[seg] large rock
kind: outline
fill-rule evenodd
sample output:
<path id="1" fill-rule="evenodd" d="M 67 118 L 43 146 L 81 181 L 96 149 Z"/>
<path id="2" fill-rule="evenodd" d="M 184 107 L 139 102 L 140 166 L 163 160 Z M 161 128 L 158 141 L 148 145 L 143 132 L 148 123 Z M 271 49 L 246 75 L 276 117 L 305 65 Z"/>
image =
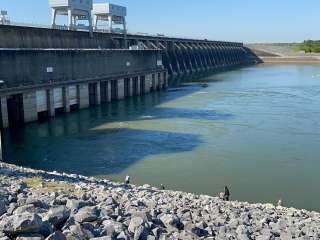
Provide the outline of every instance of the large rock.
<path id="1" fill-rule="evenodd" d="M 136 229 L 134 233 L 134 238 L 132 239 L 137 240 L 147 240 L 148 232 L 145 226 L 142 225 L 140 226 Z"/>
<path id="2" fill-rule="evenodd" d="M 139 227 L 140 227 L 141 225 L 142 227 L 145 222 L 143 218 L 139 217 L 133 217 L 130 221 L 129 227 L 128 228 L 129 232 L 133 233 L 134 234 Z"/>
<path id="3" fill-rule="evenodd" d="M 190 222 L 188 222 L 188 223 L 184 225 L 184 230 L 185 230 L 198 236 L 198 237 L 202 237 L 208 235 L 208 233 L 202 226 L 196 225 Z"/>
<path id="4" fill-rule="evenodd" d="M 66 207 L 70 209 L 72 212 L 76 212 L 81 208 L 87 205 L 87 203 L 83 201 L 79 200 L 72 199 L 68 199 L 66 205 Z"/>
<path id="5" fill-rule="evenodd" d="M 25 204 L 27 205 L 23 205 L 16 208 L 13 212 L 13 214 L 16 214 L 14 215 L 18 214 L 31 213 L 31 214 L 33 213 L 37 213 L 36 211 L 36 207 L 32 204 Z"/>
<path id="6" fill-rule="evenodd" d="M 179 217 L 173 214 L 165 214 L 161 216 L 160 215 L 160 219 L 164 226 L 170 231 L 174 231 L 183 229 L 183 225 L 180 221 Z"/>
<path id="7" fill-rule="evenodd" d="M 83 207 L 75 214 L 74 218 L 78 223 L 91 222 L 92 222 L 98 219 L 99 212 L 98 211 L 96 207 Z"/>
<path id="8" fill-rule="evenodd" d="M 70 226 L 69 230 L 66 230 L 62 233 L 65 234 L 67 239 L 89 239 L 94 238 L 94 235 L 88 230 L 87 230 L 80 225 L 72 225 L 74 226 Z"/>
<path id="9" fill-rule="evenodd" d="M 7 217 L 2 219 L 0 223 L 0 230 L 2 230 L 8 235 L 16 236 L 20 234 L 27 233 L 40 233 L 41 228 L 43 224 L 41 217 L 35 214 L 25 213 L 27 214 L 20 214 Z"/>
<path id="10" fill-rule="evenodd" d="M 125 228 L 125 226 L 120 222 L 119 222 L 112 220 L 106 220 L 102 222 L 103 228 L 106 233 L 105 235 L 109 235 L 110 237 L 110 232 L 114 231 L 117 234 L 121 233 Z"/>
<path id="11" fill-rule="evenodd" d="M 57 227 L 58 226 L 65 222 L 69 217 L 70 215 L 70 210 L 69 210 L 64 206 L 56 206 L 58 207 L 50 208 L 50 209 L 44 218 L 44 220 L 49 222 L 51 224 Z"/>
<path id="12" fill-rule="evenodd" d="M 42 208 L 46 208 L 48 204 L 44 203 L 41 199 L 38 199 L 34 197 L 29 197 L 31 198 L 27 198 L 26 203 L 27 204 L 31 204 L 35 206 L 35 207 Z"/>

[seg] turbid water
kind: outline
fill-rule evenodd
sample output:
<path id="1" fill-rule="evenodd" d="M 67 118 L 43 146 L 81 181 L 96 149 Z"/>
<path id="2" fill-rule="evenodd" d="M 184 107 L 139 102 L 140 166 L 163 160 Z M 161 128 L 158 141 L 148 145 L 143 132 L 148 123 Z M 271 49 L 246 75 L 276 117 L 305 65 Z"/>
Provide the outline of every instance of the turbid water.
<path id="1" fill-rule="evenodd" d="M 63 171 L 93 176 L 107 177 L 121 182 L 126 175 L 130 175 L 136 184 L 164 185 L 171 189 L 215 195 L 227 184 L 230 188 L 233 199 L 254 202 L 276 202 L 281 198 L 285 206 L 320 210 L 320 65 L 260 65 L 220 74 L 213 75 L 205 79 L 194 79 L 193 83 L 185 84 L 178 89 L 152 94 L 60 116 L 47 122 L 30 124 L 19 130 L 4 132 L 6 161 L 13 163 L 39 169 Z M 208 81 L 208 87 L 204 88 L 198 81 Z"/>

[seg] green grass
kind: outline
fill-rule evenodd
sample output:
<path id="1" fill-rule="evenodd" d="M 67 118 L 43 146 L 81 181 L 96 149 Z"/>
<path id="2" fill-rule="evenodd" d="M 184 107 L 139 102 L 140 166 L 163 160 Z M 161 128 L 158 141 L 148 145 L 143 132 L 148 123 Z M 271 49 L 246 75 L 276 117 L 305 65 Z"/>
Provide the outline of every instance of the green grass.
<path id="1" fill-rule="evenodd" d="M 27 186 L 29 188 L 36 187 L 34 186 L 39 186 L 43 183 L 43 179 L 40 177 L 31 177 L 33 178 L 28 178 L 24 180 L 24 182 Z"/>
<path id="2" fill-rule="evenodd" d="M 43 180 L 43 178 L 39 177 L 31 177 L 33 178 L 28 178 L 24 180 L 24 182 L 27 186 L 27 187 L 32 189 L 32 191 L 35 191 L 43 193 L 56 192 L 61 192 L 61 193 L 70 195 L 74 195 L 78 196 L 82 194 L 82 192 L 80 189 L 76 189 L 74 185 L 65 183 L 63 182 L 48 182 Z"/>

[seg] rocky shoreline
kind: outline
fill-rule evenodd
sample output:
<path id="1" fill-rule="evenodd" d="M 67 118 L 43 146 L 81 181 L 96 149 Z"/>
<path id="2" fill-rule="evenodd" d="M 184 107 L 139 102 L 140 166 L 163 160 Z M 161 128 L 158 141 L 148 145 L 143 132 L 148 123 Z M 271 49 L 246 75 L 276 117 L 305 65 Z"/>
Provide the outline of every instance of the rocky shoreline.
<path id="1" fill-rule="evenodd" d="M 215 197 L 199 196 L 193 194 L 159 189 L 146 185 L 140 187 L 80 176 L 41 171 L 18 167 L 0 162 L 0 240 L 16 239 L 21 240 L 34 240 L 87 239 L 108 240 L 115 239 L 124 240 L 131 239 L 154 240 L 179 239 L 183 240 L 194 239 L 224 239 L 263 240 L 316 239 L 320 239 L 320 213 L 274 206 L 270 204 L 252 204 L 234 201 L 227 202 Z"/>

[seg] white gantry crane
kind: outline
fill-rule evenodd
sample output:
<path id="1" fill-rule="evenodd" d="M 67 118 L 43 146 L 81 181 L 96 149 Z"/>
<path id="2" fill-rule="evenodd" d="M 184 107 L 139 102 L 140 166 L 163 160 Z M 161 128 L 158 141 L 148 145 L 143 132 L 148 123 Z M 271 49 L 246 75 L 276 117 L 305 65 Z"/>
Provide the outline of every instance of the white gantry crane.
<path id="1" fill-rule="evenodd" d="M 107 23 L 107 30 L 110 32 L 127 33 L 126 24 L 126 19 L 127 11 L 126 7 L 108 3 L 94 3 L 93 5 L 93 9 L 92 13 L 94 18 L 94 28 L 99 31 L 98 24 L 99 21 L 103 21 Z M 114 24 L 118 25 L 122 25 L 123 29 L 115 28 L 114 29 Z M 101 30 L 106 30 L 102 28 Z"/>
<path id="2" fill-rule="evenodd" d="M 93 4 L 92 0 L 49 0 L 49 3 L 51 7 L 52 11 L 52 19 L 51 23 L 53 28 L 57 28 L 56 19 L 57 15 L 69 16 L 68 17 L 68 21 L 67 26 L 69 30 L 85 29 L 89 29 L 90 33 L 92 30 L 92 18 L 91 13 L 93 5 Z M 78 24 L 77 21 L 79 20 L 87 20 L 88 22 L 88 26 Z"/>
<path id="3" fill-rule="evenodd" d="M 0 24 L 4 25 L 6 24 L 10 24 L 10 22 L 7 16 L 8 15 L 6 10 L 0 10 Z"/>

